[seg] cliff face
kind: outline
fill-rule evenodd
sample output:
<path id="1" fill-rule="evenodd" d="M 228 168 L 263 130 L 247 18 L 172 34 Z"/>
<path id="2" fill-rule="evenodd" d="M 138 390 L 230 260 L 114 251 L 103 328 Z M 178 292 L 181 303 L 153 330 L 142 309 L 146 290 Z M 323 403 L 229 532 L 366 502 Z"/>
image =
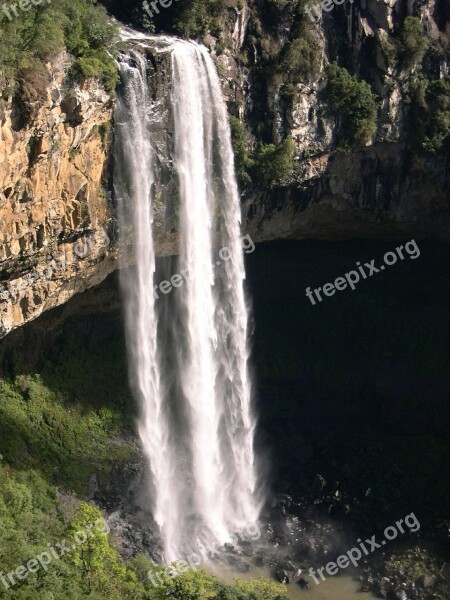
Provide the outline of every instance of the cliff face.
<path id="1" fill-rule="evenodd" d="M 430 159 L 414 156 L 401 145 L 382 143 L 347 154 L 328 153 L 309 161 L 305 166 L 305 180 L 299 183 L 265 192 L 252 192 L 246 197 L 243 207 L 245 228 L 255 240 L 264 241 L 279 239 L 391 239 L 407 237 L 430 238 L 448 240 L 450 235 L 450 206 L 447 192 L 449 185 L 449 171 L 447 162 L 444 158 Z"/>
<path id="2" fill-rule="evenodd" d="M 418 68 L 400 69 L 390 58 L 394 30 L 407 14 L 419 17 L 431 43 L 442 49 L 447 25 L 444 5 L 438 0 L 422 2 L 364 1 L 357 5 L 350 1 L 324 12 L 308 32 L 315 68 L 302 82 L 291 85 L 289 102 L 285 97 L 283 72 L 274 72 L 271 56 L 283 55 L 299 26 L 298 2 L 244 0 L 238 9 L 228 9 L 218 32 L 208 33 L 201 41 L 208 46 L 217 64 L 230 112 L 246 124 L 248 151 L 253 149 L 259 132 L 264 131 L 265 141 L 277 144 L 292 136 L 296 150 L 295 174 L 281 183 L 268 186 L 257 180 L 243 188 L 243 227 L 256 242 L 281 238 L 294 239 L 392 238 L 406 236 L 448 238 L 450 229 L 449 167 L 446 155 L 425 156 L 410 149 L 407 142 L 411 120 L 408 83 Z M 109 126 L 113 116 L 113 101 L 93 79 L 81 87 L 67 84 L 68 57 L 62 56 L 49 69 L 51 80 L 44 99 L 29 107 L 28 125 L 21 122 L 19 109 L 9 100 L 0 107 L 0 337 L 103 280 L 109 273 L 118 268 L 118 250 L 115 241 L 115 205 L 109 177 L 112 171 L 113 139 Z M 149 79 L 155 104 L 152 121 L 157 177 L 155 192 L 155 237 L 159 256 L 177 253 L 177 179 L 173 169 L 173 123 L 170 99 L 171 61 L 158 41 L 148 52 Z M 367 143 L 346 151 L 337 151 L 336 137 L 341 124 L 340 116 L 326 111 L 322 95 L 326 66 L 335 60 L 369 82 L 378 99 L 377 126 Z M 428 62 L 437 79 L 449 72 L 445 56 L 436 51 Z"/>
<path id="3" fill-rule="evenodd" d="M 0 112 L 0 338 L 48 310 L 65 303 L 73 296 L 101 283 L 108 275 L 119 267 L 119 253 L 126 260 L 126 246 L 120 253 L 116 237 L 117 217 L 110 177 L 112 172 L 114 151 L 113 128 L 114 101 L 94 79 L 81 86 L 73 86 L 68 82 L 67 73 L 70 62 L 65 55 L 52 65 L 48 65 L 51 82 L 43 97 L 28 107 L 29 123 L 24 123 L 19 107 L 10 99 Z M 149 81 L 156 104 L 152 123 L 156 173 L 158 180 L 155 191 L 155 237 L 158 255 L 176 254 L 178 236 L 176 228 L 176 179 L 173 172 L 171 143 L 172 119 L 169 95 L 171 74 L 170 59 L 162 46 L 148 50 Z"/>
<path id="4" fill-rule="evenodd" d="M 322 13 L 314 25 L 300 15 L 299 2 L 254 2 L 247 0 L 223 27 L 221 37 L 206 36 L 204 40 L 216 57 L 231 112 L 246 122 L 251 146 L 260 129 L 270 141 L 278 144 L 289 135 L 295 143 L 297 163 L 294 176 L 287 181 L 270 186 L 260 185 L 255 181 L 243 191 L 243 220 L 245 229 L 257 240 L 316 238 L 320 239 L 383 238 L 407 236 L 432 237 L 448 240 L 450 228 L 449 157 L 445 150 L 426 155 L 409 143 L 422 124 L 414 111 L 412 98 L 417 81 L 423 81 L 425 69 L 435 80 L 448 75 L 449 14 L 445 4 L 439 1 L 412 2 L 364 0 L 360 3 L 346 2 Z M 353 148 L 338 149 L 338 133 L 342 124 L 342 114 L 330 114 L 323 94 L 326 83 L 326 67 L 335 61 L 368 82 L 376 96 L 378 108 L 376 127 L 365 143 Z M 286 49 L 298 35 L 308 40 L 315 69 L 301 83 L 290 84 L 290 100 L 285 97 L 291 64 L 285 59 L 280 70 L 273 58 L 275 54 L 295 59 Z M 418 42 L 416 37 L 407 52 L 402 46 L 400 31 L 406 17 L 414 17 L 419 22 L 426 40 L 424 58 L 415 65 L 409 58 Z"/>
<path id="5" fill-rule="evenodd" d="M 112 100 L 94 81 L 82 87 L 69 88 L 65 80 L 68 63 L 67 57 L 61 56 L 53 66 L 49 66 L 51 81 L 44 99 L 29 108 L 31 112 L 30 124 L 23 126 L 18 108 L 9 100 L 0 111 L 0 336 L 36 317 L 44 311 L 66 301 L 74 294 L 100 282 L 115 266 L 109 245 L 108 229 L 111 210 L 105 188 L 105 182 L 110 154 L 107 126 L 112 116 Z"/>

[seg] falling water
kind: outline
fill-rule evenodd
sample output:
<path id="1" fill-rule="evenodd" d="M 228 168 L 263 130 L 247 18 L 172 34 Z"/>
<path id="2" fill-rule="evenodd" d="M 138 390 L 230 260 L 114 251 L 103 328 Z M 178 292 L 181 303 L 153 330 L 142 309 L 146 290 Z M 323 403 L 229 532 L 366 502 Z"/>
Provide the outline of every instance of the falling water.
<path id="1" fill-rule="evenodd" d="M 249 378 L 247 337 L 248 317 L 244 294 L 245 275 L 240 230 L 240 207 L 227 112 L 216 70 L 206 49 L 194 43 L 171 39 L 174 134 L 174 162 L 180 185 L 180 240 L 178 272 L 188 272 L 187 284 L 173 292 L 178 317 L 174 355 L 175 370 L 161 368 L 163 350 L 158 344 L 158 329 L 165 326 L 162 312 L 158 313 L 153 292 L 155 263 L 152 229 L 152 190 L 154 175 L 149 118 L 151 106 L 146 78 L 146 59 L 137 51 L 130 52 L 120 63 L 123 85 L 117 108 L 116 193 L 121 199 L 121 230 L 123 239 L 131 232 L 134 238 L 136 269 L 123 271 L 122 286 L 126 305 L 127 331 L 132 379 L 142 408 L 139 431 L 150 465 L 154 488 L 154 517 L 160 528 L 167 562 L 177 559 L 198 540 L 202 543 L 214 540 L 224 543 L 236 532 L 258 519 L 257 477 L 253 444 L 255 421 L 251 405 L 251 383 Z M 177 427 L 173 408 L 181 405 L 182 425 Z M 179 390 L 176 401 L 163 390 Z M 178 380 L 179 387 L 169 386 L 169 380 Z"/>
<path id="2" fill-rule="evenodd" d="M 119 204 L 122 244 L 126 246 L 128 236 L 132 235 L 135 269 L 122 269 L 121 274 L 121 287 L 124 298 L 130 368 L 132 383 L 141 407 L 139 431 L 145 453 L 149 461 L 155 489 L 153 515 L 160 528 L 167 555 L 172 555 L 177 549 L 178 532 L 180 527 L 178 516 L 178 498 L 173 447 L 170 442 L 170 425 L 162 389 L 157 343 L 157 319 L 153 290 L 153 277 L 155 270 L 155 258 L 152 229 L 153 222 L 151 196 L 154 183 L 154 160 L 149 131 L 149 110 L 150 102 L 146 72 L 146 60 L 142 54 L 134 51 L 120 66 L 124 92 L 119 95 L 116 111 L 115 189 Z"/>
<path id="3" fill-rule="evenodd" d="M 240 237 L 240 202 L 234 171 L 234 164 L 227 113 L 218 76 L 207 50 L 191 42 L 175 43 L 173 54 L 173 88 L 175 123 L 175 164 L 179 175 L 182 204 L 180 262 L 188 271 L 191 281 L 180 293 L 186 308 L 188 327 L 188 355 L 182 367 L 183 389 L 190 408 L 194 470 L 196 487 L 194 497 L 198 513 L 218 540 L 226 540 L 227 533 L 256 520 L 258 511 L 255 501 L 256 476 L 253 449 L 254 420 L 251 409 L 251 389 L 248 373 L 247 325 L 248 319 L 243 287 L 245 275 Z M 228 260 L 220 260 L 218 254 L 223 247 L 221 254 Z"/>

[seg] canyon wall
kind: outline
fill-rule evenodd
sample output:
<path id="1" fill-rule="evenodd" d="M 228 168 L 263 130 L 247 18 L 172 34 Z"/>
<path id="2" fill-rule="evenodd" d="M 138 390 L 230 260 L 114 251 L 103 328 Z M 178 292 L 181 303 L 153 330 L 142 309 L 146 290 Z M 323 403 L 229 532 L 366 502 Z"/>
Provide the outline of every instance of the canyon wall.
<path id="1" fill-rule="evenodd" d="M 44 95 L 28 108 L 29 119 L 25 124 L 18 106 L 9 98 L 0 109 L 0 336 L 36 317 L 48 309 L 63 303 L 74 295 L 101 281 L 115 266 L 114 252 L 109 242 L 110 220 L 113 213 L 106 186 L 110 155 L 110 136 L 108 126 L 111 122 L 113 106 L 112 100 L 94 80 L 82 86 L 69 87 L 65 79 L 69 63 L 68 56 L 60 56 L 56 63 L 48 66 L 51 82 Z"/>
<path id="2" fill-rule="evenodd" d="M 258 181 L 243 186 L 243 228 L 257 242 L 276 239 L 425 238 L 448 240 L 450 228 L 449 161 L 445 153 L 426 155 L 417 152 L 408 145 L 409 106 L 405 99 L 409 74 L 390 65 L 377 40 L 391 38 L 397 22 L 409 14 L 418 16 L 432 43 L 443 44 L 443 35 L 448 40 L 448 23 L 443 4 L 435 0 L 407 3 L 391 1 L 382 2 L 345 3 L 324 14 L 314 26 L 313 43 L 317 52 L 317 72 L 309 81 L 296 84 L 291 104 L 282 97 L 282 79 L 272 74 L 261 48 L 274 44 L 281 53 L 298 21 L 292 2 L 241 3 L 241 8 L 228 10 L 219 34 L 210 33 L 200 40 L 209 48 L 218 67 L 230 112 L 246 126 L 249 150 L 255 143 L 255 130 L 270 132 L 270 141 L 277 143 L 291 135 L 296 148 L 296 167 L 292 178 L 270 186 Z M 70 59 L 64 54 L 48 68 L 50 82 L 43 96 L 27 107 L 25 120 L 22 108 L 10 98 L 0 103 L 0 337 L 100 282 L 120 266 L 118 249 L 114 192 L 112 186 L 114 101 L 94 79 L 76 86 L 67 75 Z M 149 82 L 155 103 L 152 119 L 156 169 L 159 175 L 155 190 L 155 237 L 158 256 L 177 253 L 178 182 L 173 169 L 173 128 L 170 57 L 155 39 L 155 47 L 148 51 Z M 377 129 L 366 144 L 343 150 L 337 148 L 336 139 L 340 115 L 329 115 L 323 105 L 324 72 L 327 64 L 338 59 L 360 77 L 369 80 L 378 99 Z M 438 55 L 432 66 L 444 76 L 448 71 L 446 59 Z M 266 31 L 262 16 L 274 22 L 270 35 Z"/>

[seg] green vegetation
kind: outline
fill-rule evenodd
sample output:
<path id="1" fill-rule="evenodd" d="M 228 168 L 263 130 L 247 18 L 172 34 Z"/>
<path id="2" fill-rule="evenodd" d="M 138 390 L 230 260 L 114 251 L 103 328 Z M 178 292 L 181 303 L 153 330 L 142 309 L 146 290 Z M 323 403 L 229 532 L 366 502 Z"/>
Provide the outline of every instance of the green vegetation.
<path id="1" fill-rule="evenodd" d="M 140 25 L 145 27 L 149 30 L 166 31 L 188 38 L 201 38 L 207 33 L 219 36 L 228 16 L 228 9 L 242 8 L 242 0 L 192 0 L 188 2 L 182 1 L 173 3 L 169 10 L 160 10 L 159 14 L 155 14 L 154 19 L 150 19 L 142 9 L 141 3 L 138 3 L 132 14 L 136 17 Z M 124 9 L 117 5 L 118 12 Z M 112 1 L 113 6 L 121 3 Z"/>
<path id="2" fill-rule="evenodd" d="M 78 79 L 93 77 L 99 77 L 108 91 L 112 92 L 118 79 L 117 69 L 109 53 L 113 53 L 117 42 L 117 28 L 109 18 L 104 8 L 96 4 L 95 0 L 53 0 L 51 4 L 46 3 L 32 7 L 10 21 L 4 13 L 0 13 L 0 87 L 3 91 L 3 95 L 16 93 L 25 107 L 42 96 L 49 80 L 49 75 L 45 65 L 65 49 L 71 54 L 74 60 L 72 74 Z"/>
<path id="3" fill-rule="evenodd" d="M 0 383 L 0 432 L 1 440 L 0 451 L 9 465 L 15 468 L 38 469 L 53 483 L 65 485 L 65 489 L 83 494 L 91 475 L 99 470 L 108 473 L 113 463 L 128 458 L 131 450 L 107 441 L 119 433 L 123 415 L 113 404 L 106 406 L 89 407 L 80 403 L 70 393 L 71 384 L 70 379 L 64 393 L 45 384 L 41 376 L 19 375 L 12 381 L 4 381 Z M 83 381 L 81 377 L 78 384 L 81 388 L 77 394 L 78 398 L 82 398 Z"/>
<path id="4" fill-rule="evenodd" d="M 86 543 L 73 545 L 74 534 L 92 525 L 102 517 L 101 512 L 92 506 L 81 504 L 74 497 L 66 496 L 57 497 L 55 490 L 34 470 L 14 470 L 5 466 L 0 466 L 0 475 L 2 483 L 0 487 L 0 565 L 4 575 L 11 573 L 16 585 L 7 590 L 2 582 L 0 586 L 2 598 L 20 600 L 43 599 L 62 600 L 66 598 L 73 600 L 88 598 L 119 600 L 127 596 L 120 593 L 125 589 L 126 568 L 122 565 L 114 548 L 106 535 L 93 527 Z M 50 558 L 45 567 L 40 566 L 36 572 L 29 572 L 21 581 L 14 573 L 19 566 L 26 570 L 28 562 L 46 552 Z M 75 550 L 58 559 L 49 554 L 49 544 L 60 554 L 57 544 L 67 540 L 69 549 L 75 545 Z M 11 584 L 11 578 L 6 578 L 7 583 Z M 135 596 L 142 599 L 146 596 Z"/>
<path id="5" fill-rule="evenodd" d="M 101 512 L 96 507 L 79 501 L 73 496 L 57 495 L 55 490 L 34 470 L 14 470 L 0 464 L 0 568 L 7 584 L 12 583 L 8 576 L 10 572 L 16 585 L 8 589 L 0 582 L 1 597 L 7 600 L 67 600 L 125 600 L 164 600 L 168 597 L 178 600 L 207 600 L 211 599 L 234 600 L 287 600 L 281 585 L 270 582 L 247 582 L 235 587 L 222 584 L 214 577 L 202 571 L 189 571 L 172 578 L 167 575 L 164 569 L 156 568 L 160 571 L 163 584 L 155 589 L 147 573 L 155 570 L 154 564 L 146 557 L 139 556 L 126 562 L 121 560 L 110 538 Z M 64 542 L 70 551 L 60 558 L 51 557 L 45 568 L 41 567 L 35 572 L 30 572 L 21 581 L 14 573 L 19 566 L 27 569 L 28 562 L 46 552 L 50 557 L 49 546 L 61 555 L 57 544 Z"/>
<path id="6" fill-rule="evenodd" d="M 226 600 L 287 600 L 281 585 L 270 582 L 247 582 L 235 587 L 222 584 L 215 578 L 202 571 L 189 571 L 172 579 L 161 569 L 163 584 L 156 589 L 146 573 L 155 569 L 153 563 L 144 556 L 139 556 L 125 563 L 121 560 L 108 535 L 101 511 L 70 496 L 57 496 L 56 491 L 35 471 L 20 470 L 16 471 L 0 464 L 0 568 L 7 584 L 11 584 L 10 573 L 15 584 L 8 589 L 0 582 L 1 597 L 7 600 L 67 600 L 125 600 L 163 600 L 170 596 L 176 600 L 211 600 L 216 598 Z M 48 553 L 50 563 L 47 559 L 45 568 L 41 566 L 34 572 L 29 571 L 23 580 L 23 575 L 30 560 L 35 559 L 43 553 Z M 49 545 L 61 556 L 61 551 L 56 544 L 64 542 L 70 551 L 58 559 L 50 555 Z M 23 566 L 21 581 L 15 574 L 16 568 Z"/>
<path id="7" fill-rule="evenodd" d="M 74 548 L 68 559 L 73 565 L 81 571 L 83 586 L 88 593 L 96 582 L 103 587 L 107 586 L 111 577 L 117 578 L 120 582 L 126 579 L 126 568 L 120 563 L 118 554 L 115 548 L 111 545 L 107 536 L 107 529 L 106 522 L 102 520 L 102 514 L 98 509 L 88 504 L 81 504 L 70 525 L 67 532 L 68 545 Z M 79 543 L 79 532 L 88 533 L 85 543 Z M 89 531 L 93 531 L 94 535 L 89 535 Z"/>
<path id="8" fill-rule="evenodd" d="M 174 578 L 169 577 L 165 569 L 155 569 L 160 571 L 160 578 L 165 583 L 156 590 L 148 597 L 157 600 L 164 600 L 169 597 L 175 600 L 289 600 L 281 584 L 262 579 L 248 582 L 238 581 L 236 586 L 223 585 L 214 577 L 203 571 L 188 571 Z"/>
<path id="9" fill-rule="evenodd" d="M 128 391 L 124 340 L 119 327 L 100 327 L 101 334 L 93 335 L 89 345 L 76 334 L 94 326 L 78 316 L 65 321 L 64 344 L 57 345 L 47 359 L 39 374 L 25 373 L 14 354 L 9 358 L 9 377 L 0 380 L 0 571 L 7 576 L 10 572 L 16 584 L 7 590 L 0 578 L 0 596 L 6 600 L 164 600 L 169 597 L 175 600 L 287 600 L 281 585 L 269 582 L 246 583 L 237 587 L 225 585 L 203 571 L 188 571 L 171 579 L 164 568 L 157 567 L 164 584 L 155 588 L 147 574 L 156 568 L 147 556 L 139 556 L 127 561 L 122 560 L 113 544 L 114 530 L 109 537 L 103 515 L 97 507 L 83 501 L 89 480 L 94 473 L 101 486 L 107 483 L 111 468 L 124 463 L 132 458 L 133 446 L 125 442 L 124 430 L 134 429 L 134 400 Z M 52 558 L 46 569 L 42 567 L 21 580 L 13 574 L 19 566 L 27 570 L 27 563 L 52 547 L 59 552 L 57 544 L 65 540 L 70 551 L 61 558 Z"/>
<path id="10" fill-rule="evenodd" d="M 244 124 L 238 117 L 231 116 L 230 121 L 232 140 L 235 158 L 235 162 L 236 172 L 239 182 L 244 185 L 251 183 L 251 178 L 249 171 L 254 163 L 249 157 L 247 143 L 247 132 Z"/>
<path id="11" fill-rule="evenodd" d="M 295 147 L 292 139 L 289 135 L 283 143 L 278 146 L 271 144 L 266 144 L 259 142 L 256 144 L 254 156 L 254 165 L 253 169 L 256 181 L 269 185 L 281 182 L 292 175 L 295 163 Z"/>
<path id="12" fill-rule="evenodd" d="M 316 31 L 306 26 L 299 37 L 295 39 L 289 44 L 282 60 L 280 64 L 281 72 L 286 74 L 290 83 L 308 82 L 317 78 L 320 74 L 321 58 L 320 48 Z"/>
<path id="13" fill-rule="evenodd" d="M 247 132 L 244 124 L 237 117 L 231 117 L 230 120 L 237 175 L 240 182 L 244 186 L 253 183 L 271 186 L 281 183 L 293 174 L 295 163 L 295 144 L 289 135 L 280 145 L 268 144 L 257 141 L 253 154 L 249 157 L 247 138 Z"/>
<path id="14" fill-rule="evenodd" d="M 430 82 L 422 76 L 411 82 L 410 88 L 411 118 L 411 141 L 422 150 L 434 154 L 444 149 L 448 146 L 450 138 L 450 77 Z"/>
<path id="15" fill-rule="evenodd" d="M 253 581 L 241 581 L 237 582 L 237 588 L 241 591 L 253 598 L 260 600 L 287 600 L 287 596 L 283 591 L 283 587 L 273 582 L 261 578 Z"/>
<path id="16" fill-rule="evenodd" d="M 394 68 L 397 62 L 398 56 L 398 51 L 397 44 L 389 36 L 384 30 L 378 29 L 375 35 L 376 42 L 378 50 L 380 54 L 384 64 L 383 66 L 385 70 L 390 68 Z"/>
<path id="17" fill-rule="evenodd" d="M 328 110 L 330 114 L 337 118 L 340 123 L 340 135 L 339 146 L 344 147 L 365 144 L 376 131 L 377 107 L 376 98 L 367 82 L 359 80 L 345 69 L 333 63 L 326 70 L 327 84 L 324 94 L 324 98 L 328 105 Z"/>
<path id="18" fill-rule="evenodd" d="M 11 359 L 11 376 L 0 381 L 0 453 L 8 464 L 14 468 L 39 470 L 50 483 L 61 486 L 67 491 L 77 492 L 81 496 L 85 493 L 87 484 L 93 473 L 100 473 L 101 478 L 107 476 L 113 464 L 128 459 L 132 451 L 128 446 L 118 445 L 114 440 L 123 428 L 133 428 L 134 403 L 127 385 L 127 375 L 123 357 L 123 340 L 118 334 L 103 341 L 107 346 L 106 351 L 101 343 L 90 349 L 79 346 L 76 336 L 67 333 L 65 345 L 58 349 L 39 374 L 24 374 L 22 369 Z"/>
<path id="19" fill-rule="evenodd" d="M 408 16 L 404 21 L 399 34 L 400 49 L 399 54 L 402 65 L 403 66 L 409 69 L 422 62 L 422 60 L 428 48 L 429 44 L 427 38 L 423 35 L 420 19 L 417 17 Z"/>

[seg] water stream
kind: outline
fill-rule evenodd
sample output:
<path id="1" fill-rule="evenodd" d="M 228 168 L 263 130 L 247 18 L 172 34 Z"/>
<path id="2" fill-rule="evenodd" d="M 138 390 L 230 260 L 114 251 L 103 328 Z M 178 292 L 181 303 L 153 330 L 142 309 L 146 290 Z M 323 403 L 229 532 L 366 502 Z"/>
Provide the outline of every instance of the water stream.
<path id="1" fill-rule="evenodd" d="M 146 58 L 137 46 L 122 55 L 120 66 L 123 83 L 117 106 L 116 166 L 115 187 L 121 214 L 120 228 L 123 245 L 132 237 L 133 269 L 123 269 L 121 280 L 125 304 L 131 380 L 141 408 L 139 432 L 152 475 L 153 516 L 160 530 L 166 562 L 174 561 L 197 544 L 228 542 L 232 534 L 258 519 L 260 507 L 253 442 L 255 419 L 252 410 L 252 393 L 248 367 L 249 352 L 247 342 L 248 314 L 244 294 L 245 276 L 240 228 L 240 206 L 227 113 L 218 76 L 207 50 L 198 44 L 164 37 L 163 43 L 172 54 L 172 99 L 174 123 L 174 163 L 179 179 L 180 201 L 178 273 L 185 273 L 186 282 L 176 293 L 174 304 L 176 319 L 159 310 L 154 293 L 155 255 L 152 228 L 152 205 L 155 176 L 151 131 L 152 100 L 149 93 Z M 171 368 L 164 367 L 161 331 L 170 331 L 174 341 Z M 146 36 L 139 34 L 139 46 L 146 46 Z M 156 41 L 149 35 L 148 43 Z"/>

